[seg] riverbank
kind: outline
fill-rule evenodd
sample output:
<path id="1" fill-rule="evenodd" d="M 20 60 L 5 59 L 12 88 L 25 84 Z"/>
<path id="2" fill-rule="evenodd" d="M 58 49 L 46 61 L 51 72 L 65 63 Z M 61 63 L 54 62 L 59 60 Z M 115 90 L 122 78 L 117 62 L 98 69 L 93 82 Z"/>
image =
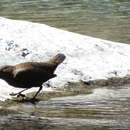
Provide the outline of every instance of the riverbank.
<path id="1" fill-rule="evenodd" d="M 75 83 L 71 82 L 68 82 L 64 87 L 60 88 L 52 88 L 51 91 L 44 91 L 46 92 L 42 91 L 38 96 L 40 102 L 40 98 L 42 100 L 46 99 L 47 100 L 51 98 L 62 97 L 70 96 L 74 96 L 84 94 L 91 94 L 93 89 L 105 87 L 112 88 L 110 87 L 115 87 L 115 90 L 117 87 L 117 89 L 121 86 L 126 86 L 128 85 L 129 87 L 130 81 L 130 75 L 128 75 L 124 77 L 112 77 L 106 80 L 106 79 L 95 80 L 86 82 L 80 81 L 82 82 L 76 82 L 78 83 L 74 82 Z M 13 99 L 7 99 L 5 102 L 5 106 L 10 104 L 10 103 L 12 104 Z M 34 92 L 28 92 L 26 95 L 31 98 L 36 93 Z M 22 101 L 20 100 L 25 97 L 20 97 L 22 98 L 14 98 L 14 103 L 16 99 L 16 102 Z M 0 104 L 4 105 L 4 102 L 1 102 Z"/>

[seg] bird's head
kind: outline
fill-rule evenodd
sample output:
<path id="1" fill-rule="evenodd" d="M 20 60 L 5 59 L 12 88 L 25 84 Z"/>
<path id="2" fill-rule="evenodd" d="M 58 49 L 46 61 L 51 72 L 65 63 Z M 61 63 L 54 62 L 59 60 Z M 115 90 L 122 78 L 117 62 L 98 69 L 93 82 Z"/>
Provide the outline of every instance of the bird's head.
<path id="1" fill-rule="evenodd" d="M 53 62 L 57 64 L 57 65 L 61 63 L 65 60 L 66 56 L 64 54 L 60 53 L 56 55 L 52 60 Z"/>

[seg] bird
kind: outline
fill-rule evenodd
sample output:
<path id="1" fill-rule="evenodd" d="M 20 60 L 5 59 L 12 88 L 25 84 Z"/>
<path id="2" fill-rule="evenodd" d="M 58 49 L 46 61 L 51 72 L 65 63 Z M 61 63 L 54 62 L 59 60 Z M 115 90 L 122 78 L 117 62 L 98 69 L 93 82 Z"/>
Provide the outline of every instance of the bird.
<path id="1" fill-rule="evenodd" d="M 0 79 L 2 79 L 8 83 L 10 85 L 14 87 L 20 88 L 24 88 L 23 90 L 17 93 L 12 93 L 9 95 L 13 96 L 17 96 L 17 97 L 21 96 L 25 96 L 22 92 L 33 87 L 39 87 L 39 89 L 32 98 L 32 100 L 35 100 L 37 96 L 42 89 L 43 86 L 42 86 L 44 82 L 48 81 L 48 80 L 56 77 L 57 75 L 54 73 L 58 65 L 62 63 L 65 60 L 66 56 L 64 54 L 60 53 L 58 54 L 48 61 L 44 62 L 27 62 L 21 63 L 14 65 L 6 65 L 0 66 Z"/>

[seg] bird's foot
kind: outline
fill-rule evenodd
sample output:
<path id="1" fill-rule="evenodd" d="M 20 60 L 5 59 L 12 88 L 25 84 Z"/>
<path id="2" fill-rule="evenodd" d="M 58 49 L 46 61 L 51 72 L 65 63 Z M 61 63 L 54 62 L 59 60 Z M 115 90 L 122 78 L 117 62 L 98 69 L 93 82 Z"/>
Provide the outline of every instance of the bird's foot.
<path id="1" fill-rule="evenodd" d="M 16 96 L 19 97 L 27 97 L 23 94 L 20 93 Z"/>
<path id="2" fill-rule="evenodd" d="M 27 97 L 23 94 L 19 93 L 11 93 L 8 95 L 12 96 L 23 97 Z"/>
<path id="3" fill-rule="evenodd" d="M 11 96 L 15 96 L 19 93 L 12 93 L 8 94 Z"/>

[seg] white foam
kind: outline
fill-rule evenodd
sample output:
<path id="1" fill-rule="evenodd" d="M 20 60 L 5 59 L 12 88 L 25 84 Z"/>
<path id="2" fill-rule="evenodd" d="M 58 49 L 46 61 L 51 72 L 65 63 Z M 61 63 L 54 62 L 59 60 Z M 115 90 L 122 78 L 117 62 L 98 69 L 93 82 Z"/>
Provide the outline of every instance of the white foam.
<path id="1" fill-rule="evenodd" d="M 78 34 L 58 29 L 42 24 L 34 23 L 23 21 L 12 20 L 0 17 L 0 22 L 0 65 L 20 63 L 26 61 L 45 61 L 52 57 L 58 53 L 63 53 L 66 55 L 66 59 L 57 69 L 55 73 L 58 75 L 56 78 L 50 80 L 49 83 L 52 87 L 60 87 L 69 82 L 77 82 L 81 80 L 87 81 L 97 79 L 105 79 L 109 77 L 118 76 L 124 76 L 130 73 L 130 45 L 119 43 L 109 41 L 91 37 Z M 6 83 L 6 89 L 4 84 L 0 80 L 0 94 L 3 98 L 6 93 L 1 94 L 1 91 L 4 87 L 5 92 L 10 91 L 9 87 Z M 22 55 L 26 55 L 25 57 Z"/>

